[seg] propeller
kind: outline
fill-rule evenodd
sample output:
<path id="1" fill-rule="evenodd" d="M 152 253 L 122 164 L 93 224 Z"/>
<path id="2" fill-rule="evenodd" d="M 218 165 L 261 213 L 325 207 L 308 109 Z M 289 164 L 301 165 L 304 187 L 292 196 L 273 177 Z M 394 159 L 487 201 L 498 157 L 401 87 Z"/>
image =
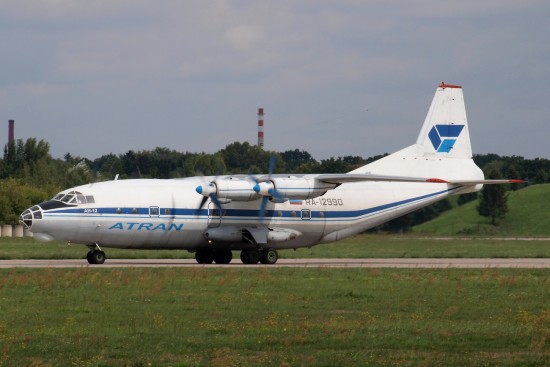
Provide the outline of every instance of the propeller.
<path id="1" fill-rule="evenodd" d="M 198 210 L 202 209 L 206 202 L 209 198 L 214 203 L 215 207 L 219 210 L 221 215 L 222 209 L 221 203 L 217 196 L 217 187 L 214 180 L 206 185 L 200 185 L 196 187 L 195 191 L 203 196 L 203 197 L 199 206 L 197 209 Z"/>
<path id="2" fill-rule="evenodd" d="M 265 216 L 268 201 L 269 197 L 273 197 L 280 202 L 284 202 L 286 198 L 276 190 L 271 178 L 276 165 L 276 155 L 271 155 L 269 162 L 268 177 L 268 181 L 259 181 L 252 177 L 256 184 L 253 188 L 254 191 L 262 196 L 261 207 L 260 205 L 259 215 L 260 221 L 263 221 Z"/>
<path id="3" fill-rule="evenodd" d="M 217 187 L 216 182 L 219 174 L 225 170 L 225 166 L 222 160 L 221 165 L 219 161 L 215 162 L 217 174 L 211 182 L 207 182 L 203 169 L 200 165 L 201 157 L 199 157 L 199 160 L 195 162 L 195 170 L 198 176 L 202 178 L 203 184 L 196 187 L 195 191 L 203 196 L 201 200 L 200 204 L 197 209 L 197 213 L 204 206 L 209 198 L 213 202 L 215 206 L 219 211 L 221 216 L 222 210 L 221 203 L 217 195 L 218 190 Z M 213 163 L 208 161 L 204 162 L 207 164 L 207 171 L 212 171 L 214 167 Z M 206 157 L 206 155 L 203 155 L 202 158 Z"/>
<path id="4" fill-rule="evenodd" d="M 260 180 L 252 175 L 248 175 L 248 179 L 252 180 L 255 184 L 252 189 L 257 194 L 261 195 L 261 202 L 258 214 L 260 221 L 263 221 L 266 214 L 266 210 L 269 199 L 271 198 L 281 203 L 286 201 L 285 197 L 277 190 L 271 178 L 276 165 L 276 155 L 271 155 L 269 162 L 267 180 L 265 176 Z M 196 187 L 194 191 L 203 196 L 197 209 L 197 213 L 206 203 L 210 199 L 218 210 L 222 213 L 222 202 L 226 203 L 225 198 L 220 199 L 218 196 L 218 184 L 216 179 L 209 182 L 201 175 L 205 183 Z M 252 198 L 248 200 L 256 200 Z M 229 198 L 228 201 L 232 201 Z"/>

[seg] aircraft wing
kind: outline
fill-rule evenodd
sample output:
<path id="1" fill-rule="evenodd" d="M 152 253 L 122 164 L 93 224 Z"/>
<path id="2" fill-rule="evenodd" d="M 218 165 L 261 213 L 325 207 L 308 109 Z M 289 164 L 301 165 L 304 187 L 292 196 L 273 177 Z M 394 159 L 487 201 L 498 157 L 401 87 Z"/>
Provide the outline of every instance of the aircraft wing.
<path id="1" fill-rule="evenodd" d="M 511 180 L 507 179 L 499 180 L 448 180 L 437 178 L 415 177 L 403 176 L 377 175 L 376 174 L 321 174 L 314 177 L 319 181 L 331 184 L 338 184 L 355 182 L 374 181 L 397 182 L 408 182 L 431 183 L 446 183 L 456 185 L 466 185 L 489 184 L 502 184 L 523 183 L 526 181 L 520 180 Z"/>
<path id="2" fill-rule="evenodd" d="M 370 174 L 324 174 L 316 175 L 316 179 L 322 182 L 333 184 L 338 184 L 356 182 L 373 181 L 396 182 L 426 182 L 430 179 L 420 177 L 400 176 L 380 175 Z"/>

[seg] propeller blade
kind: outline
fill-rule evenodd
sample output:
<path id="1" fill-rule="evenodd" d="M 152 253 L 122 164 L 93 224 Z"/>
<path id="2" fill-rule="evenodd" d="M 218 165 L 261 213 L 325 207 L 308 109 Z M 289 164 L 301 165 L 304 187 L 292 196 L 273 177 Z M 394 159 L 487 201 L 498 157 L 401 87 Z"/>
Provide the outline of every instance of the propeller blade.
<path id="1" fill-rule="evenodd" d="M 282 203 L 282 202 L 286 201 L 285 197 L 278 191 L 275 189 L 269 189 L 268 191 L 270 195 L 274 197 L 277 201 L 278 202 Z"/>
<path id="2" fill-rule="evenodd" d="M 208 199 L 208 197 L 205 197 L 203 196 L 200 203 L 196 209 L 195 210 L 195 215 L 200 215 L 200 211 L 203 207 Z"/>
<path id="3" fill-rule="evenodd" d="M 259 216 L 260 222 L 263 222 L 265 215 L 267 205 L 268 201 L 268 197 L 263 195 L 260 208 L 258 216 Z"/>
<path id="4" fill-rule="evenodd" d="M 221 217 L 222 211 L 222 205 L 217 196 L 215 193 L 211 193 L 209 196 L 211 200 L 214 204 L 215 206 L 219 211 Z"/>

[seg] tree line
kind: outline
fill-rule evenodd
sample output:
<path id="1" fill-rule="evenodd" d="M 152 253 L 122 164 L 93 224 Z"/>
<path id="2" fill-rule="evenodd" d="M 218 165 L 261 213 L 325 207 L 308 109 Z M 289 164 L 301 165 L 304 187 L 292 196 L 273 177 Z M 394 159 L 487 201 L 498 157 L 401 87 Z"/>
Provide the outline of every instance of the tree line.
<path id="1" fill-rule="evenodd" d="M 129 151 L 119 154 L 109 153 L 93 160 L 68 153 L 61 159 L 51 157 L 49 142 L 29 137 L 26 141 L 19 139 L 11 144 L 5 144 L 3 157 L 0 161 L 0 223 L 16 223 L 19 215 L 23 210 L 36 203 L 47 199 L 63 189 L 91 182 L 111 180 L 118 174 L 120 179 L 135 178 L 174 178 L 201 175 L 248 174 L 268 173 L 271 155 L 276 157 L 275 173 L 345 173 L 386 156 L 386 154 L 365 158 L 358 156 L 347 156 L 316 160 L 306 151 L 297 149 L 281 152 L 267 151 L 247 142 L 235 142 L 214 153 L 181 152 L 171 149 L 160 147 L 150 150 Z M 495 154 L 474 155 L 474 160 L 485 172 L 498 171 L 501 177 L 526 179 L 531 184 L 550 182 L 550 160 L 541 158 L 528 159 L 518 156 L 499 156 Z M 388 224 L 388 230 L 402 230 L 414 225 L 433 218 L 451 207 L 448 202 L 444 201 Z M 459 203 L 475 199 L 475 195 L 459 199 Z"/>

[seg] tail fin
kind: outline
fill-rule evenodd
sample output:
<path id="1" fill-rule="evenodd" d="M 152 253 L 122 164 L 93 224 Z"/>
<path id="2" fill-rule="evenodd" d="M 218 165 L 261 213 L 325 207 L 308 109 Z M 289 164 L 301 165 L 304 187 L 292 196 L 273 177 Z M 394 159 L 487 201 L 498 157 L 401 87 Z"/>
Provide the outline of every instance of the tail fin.
<path id="1" fill-rule="evenodd" d="M 472 158 L 472 153 L 463 94 L 461 86 L 452 85 L 441 83 L 438 87 L 419 135 L 416 144 L 423 147 L 424 156 L 432 156 L 442 158 Z"/>
<path id="2" fill-rule="evenodd" d="M 420 177 L 433 177 L 448 180 L 483 180 L 483 172 L 473 162 L 472 153 L 462 87 L 442 83 L 437 87 L 436 92 L 423 125 L 418 136 L 416 143 L 397 152 L 355 170 L 349 173 L 368 173 L 382 175 L 390 175 Z"/>

